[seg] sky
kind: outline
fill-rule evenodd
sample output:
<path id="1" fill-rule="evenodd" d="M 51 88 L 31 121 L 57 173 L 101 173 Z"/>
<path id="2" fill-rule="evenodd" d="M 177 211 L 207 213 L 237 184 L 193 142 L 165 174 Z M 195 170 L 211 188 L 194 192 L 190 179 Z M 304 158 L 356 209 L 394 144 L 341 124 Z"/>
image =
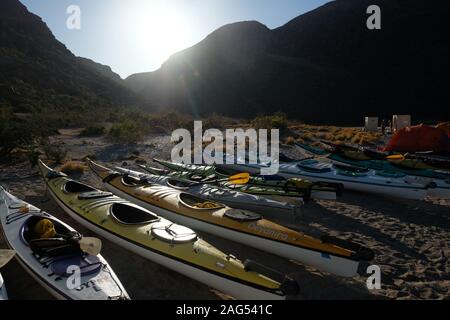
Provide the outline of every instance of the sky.
<path id="1" fill-rule="evenodd" d="M 324 4 L 330 0 L 21 0 L 28 10 L 40 16 L 56 37 L 60 41 L 77 56 L 85 57 L 109 66 L 123 78 L 135 73 L 152 71 L 157 69 L 174 53 L 194 45 L 218 28 L 226 24 L 240 21 L 253 20 L 259 21 L 272 29 L 281 26 L 297 16 Z M 67 28 L 67 20 L 71 18 L 73 12 L 67 13 L 68 8 L 75 4 L 80 10 L 80 29 Z"/>

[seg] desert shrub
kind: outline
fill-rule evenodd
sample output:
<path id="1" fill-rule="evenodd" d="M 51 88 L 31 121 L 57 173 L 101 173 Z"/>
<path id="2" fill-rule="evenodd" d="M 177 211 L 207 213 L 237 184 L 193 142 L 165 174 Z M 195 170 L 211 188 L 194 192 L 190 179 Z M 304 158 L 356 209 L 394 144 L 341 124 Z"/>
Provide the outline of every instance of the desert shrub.
<path id="1" fill-rule="evenodd" d="M 17 147 L 25 146 L 33 142 L 33 137 L 34 137 L 32 129 L 28 120 L 24 119 L 21 119 L 13 115 L 11 108 L 7 106 L 0 106 L 0 157 L 8 154 Z"/>
<path id="2" fill-rule="evenodd" d="M 304 133 L 301 137 L 301 139 L 305 142 L 312 141 L 313 139 L 313 134 L 309 132 L 308 133 Z"/>
<path id="3" fill-rule="evenodd" d="M 287 137 L 285 140 L 285 144 L 288 145 L 294 145 L 295 141 L 295 138 L 291 136 Z"/>
<path id="4" fill-rule="evenodd" d="M 68 161 L 64 163 L 64 164 L 61 168 L 61 172 L 62 172 L 69 175 L 77 173 L 84 173 L 86 169 L 86 166 L 81 163 L 73 161 Z"/>
<path id="5" fill-rule="evenodd" d="M 57 163 L 62 163 L 66 157 L 68 151 L 61 145 L 63 144 L 53 144 L 48 141 L 49 140 L 44 140 L 42 146 L 42 148 L 47 159 L 54 161 Z"/>
<path id="6" fill-rule="evenodd" d="M 275 115 L 269 116 L 259 116 L 252 120 L 251 125 L 256 129 L 275 129 L 284 130 L 288 128 L 288 122 L 286 114 L 282 113 L 276 113 Z"/>
<path id="7" fill-rule="evenodd" d="M 145 134 L 144 129 L 132 120 L 127 119 L 121 122 L 117 123 L 112 126 L 109 132 L 109 136 L 114 142 L 121 143 L 133 143 L 142 140 Z"/>
<path id="8" fill-rule="evenodd" d="M 105 134 L 105 130 L 104 126 L 98 124 L 94 124 L 85 128 L 80 134 L 81 137 L 93 137 L 100 136 L 104 134 Z"/>
<path id="9" fill-rule="evenodd" d="M 41 154 L 42 153 L 38 150 L 36 145 L 34 144 L 30 144 L 25 147 L 26 151 L 27 157 L 31 165 L 32 166 L 33 166 L 37 165 L 39 158 L 39 157 Z"/>

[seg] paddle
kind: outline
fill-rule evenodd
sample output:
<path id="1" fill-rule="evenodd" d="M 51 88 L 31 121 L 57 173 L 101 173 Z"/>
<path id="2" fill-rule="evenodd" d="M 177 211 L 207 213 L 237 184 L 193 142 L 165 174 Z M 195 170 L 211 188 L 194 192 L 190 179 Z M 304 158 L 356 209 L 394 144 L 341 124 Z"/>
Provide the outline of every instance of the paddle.
<path id="1" fill-rule="evenodd" d="M 14 250 L 4 249 L 0 249 L 0 268 L 1 268 L 7 264 L 14 256 L 15 255 L 15 251 Z"/>
<path id="2" fill-rule="evenodd" d="M 395 155 L 391 155 L 386 157 L 386 159 L 391 160 L 405 160 L 405 156 L 401 154 L 397 154 Z"/>
<path id="3" fill-rule="evenodd" d="M 100 239 L 93 237 L 82 237 L 78 242 L 81 250 L 84 252 L 94 256 L 98 255 L 100 252 L 102 247 L 102 243 Z"/>
<path id="4" fill-rule="evenodd" d="M 250 178 L 250 174 L 248 173 L 238 173 L 223 179 L 219 179 L 206 181 L 201 181 L 192 183 L 191 185 L 198 185 L 206 183 L 215 182 L 229 182 L 233 184 L 237 184 L 241 185 L 246 184 L 249 182 Z"/>

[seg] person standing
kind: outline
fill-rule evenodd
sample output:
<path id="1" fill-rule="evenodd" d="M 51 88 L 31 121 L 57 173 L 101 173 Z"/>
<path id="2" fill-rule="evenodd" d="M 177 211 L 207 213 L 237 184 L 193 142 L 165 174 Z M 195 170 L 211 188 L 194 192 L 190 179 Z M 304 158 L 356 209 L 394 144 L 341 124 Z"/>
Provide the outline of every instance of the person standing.
<path id="1" fill-rule="evenodd" d="M 384 137 L 386 128 L 386 123 L 385 119 L 382 119 L 381 124 L 382 134 Z"/>

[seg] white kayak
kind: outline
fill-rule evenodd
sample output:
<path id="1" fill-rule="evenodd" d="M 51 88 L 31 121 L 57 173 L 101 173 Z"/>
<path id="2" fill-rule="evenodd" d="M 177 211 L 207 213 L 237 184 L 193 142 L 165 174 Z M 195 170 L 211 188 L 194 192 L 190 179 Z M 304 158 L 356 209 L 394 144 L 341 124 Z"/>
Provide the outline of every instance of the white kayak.
<path id="1" fill-rule="evenodd" d="M 398 177 L 397 175 L 388 172 L 357 168 L 350 166 L 337 166 L 330 163 L 322 162 L 311 159 L 290 163 L 280 163 L 278 175 L 288 178 L 293 178 L 298 177 L 315 182 L 320 181 L 343 184 L 345 189 L 377 194 L 384 196 L 420 200 L 424 199 L 427 195 L 428 188 L 426 184 L 416 182 L 411 177 L 407 176 Z M 252 174 L 259 174 L 262 167 L 267 166 L 264 164 L 231 164 L 233 165 L 223 165 L 240 172 L 248 172 Z"/>
<path id="2" fill-rule="evenodd" d="M 202 184 L 172 177 L 154 175 L 140 172 L 119 167 L 114 168 L 119 172 L 131 176 L 139 178 L 148 182 L 171 187 L 181 191 L 196 195 L 202 198 L 219 202 L 224 204 L 232 208 L 247 210 L 258 213 L 266 217 L 281 219 L 288 217 L 294 220 L 301 215 L 301 207 L 293 203 L 278 201 L 261 196 L 248 194 L 209 184 Z M 295 203 L 302 202 L 300 197 Z"/>
<path id="3" fill-rule="evenodd" d="M 8 297 L 5 284 L 1 274 L 0 272 L 0 300 L 8 300 Z"/>
<path id="4" fill-rule="evenodd" d="M 58 235 L 78 234 L 73 228 L 49 214 L 17 198 L 9 193 L 0 186 L 0 219 L 5 240 L 9 248 L 16 252 L 15 257 L 21 266 L 42 286 L 58 299 L 69 300 L 122 300 L 129 299 L 129 296 L 107 261 L 101 255 L 93 256 L 83 253 L 80 249 L 76 250 L 71 247 L 67 250 L 55 251 L 57 243 L 58 248 L 67 247 L 61 242 L 61 238 L 37 238 L 34 231 L 37 224 L 44 219 L 51 222 Z M 43 255 L 44 248 L 54 253 L 50 255 Z M 36 251 L 38 244 L 41 251 Z"/>

